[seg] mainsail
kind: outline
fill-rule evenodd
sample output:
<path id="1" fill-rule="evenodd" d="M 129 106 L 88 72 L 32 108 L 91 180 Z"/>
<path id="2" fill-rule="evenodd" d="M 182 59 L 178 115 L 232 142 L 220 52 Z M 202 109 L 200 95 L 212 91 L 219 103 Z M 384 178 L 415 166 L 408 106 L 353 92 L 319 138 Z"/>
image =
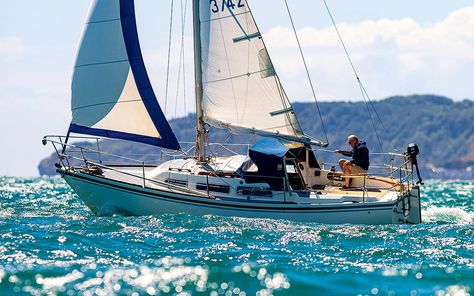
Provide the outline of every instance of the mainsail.
<path id="1" fill-rule="evenodd" d="M 253 133 L 265 136 L 275 136 L 292 140 L 305 138 L 286 94 L 276 73 L 260 33 L 246 1 L 242 0 L 208 0 L 200 2 L 200 12 L 201 30 L 203 97 L 202 105 L 205 121 L 209 124 L 217 127 L 229 129 L 233 133 Z"/>
<path id="2" fill-rule="evenodd" d="M 145 68 L 139 44 L 135 18 L 134 1 L 126 0 L 96 0 L 91 7 L 90 15 L 86 24 L 80 48 L 77 57 L 73 76 L 72 89 L 72 120 L 69 130 L 71 132 L 123 139 L 151 144 L 171 149 L 181 149 L 157 101 Z"/>

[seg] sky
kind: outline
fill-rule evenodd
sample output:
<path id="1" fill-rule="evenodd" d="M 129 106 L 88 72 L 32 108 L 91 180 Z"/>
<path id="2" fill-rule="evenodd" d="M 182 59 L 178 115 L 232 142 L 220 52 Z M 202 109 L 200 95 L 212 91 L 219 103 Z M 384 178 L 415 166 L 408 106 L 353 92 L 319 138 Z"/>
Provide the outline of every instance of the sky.
<path id="1" fill-rule="evenodd" d="M 381 99 L 394 95 L 423 94 L 429 93 L 443 95 L 458 101 L 467 98 L 474 99 L 472 80 L 474 76 L 474 4 L 472 0 L 443 1 L 439 0 L 408 0 L 388 1 L 366 0 L 353 1 L 327 0 L 329 6 L 357 70 L 371 98 Z M 65 134 L 70 120 L 70 87 L 73 66 L 83 26 L 90 4 L 87 0 L 68 1 L 60 0 L 2 0 L 0 6 L 0 127 L 2 134 L 0 149 L 0 176 L 37 176 L 37 163 L 54 151 L 41 145 L 42 136 L 49 134 Z M 352 71 L 331 22 L 322 0 L 288 0 L 319 101 L 362 100 Z M 286 10 L 284 0 L 254 0 L 250 4 L 277 71 L 289 96 L 292 101 L 313 101 Z M 136 0 L 137 19 L 141 45 L 149 75 L 162 107 L 165 87 L 171 0 Z M 193 87 L 191 15 L 187 10 L 185 39 L 186 99 L 182 90 L 177 92 L 178 55 L 173 54 L 171 59 L 169 93 L 170 101 L 178 102 L 165 107 L 169 119 L 193 110 Z M 180 4 L 187 0 L 174 0 L 172 52 L 177 53 L 180 45 Z"/>

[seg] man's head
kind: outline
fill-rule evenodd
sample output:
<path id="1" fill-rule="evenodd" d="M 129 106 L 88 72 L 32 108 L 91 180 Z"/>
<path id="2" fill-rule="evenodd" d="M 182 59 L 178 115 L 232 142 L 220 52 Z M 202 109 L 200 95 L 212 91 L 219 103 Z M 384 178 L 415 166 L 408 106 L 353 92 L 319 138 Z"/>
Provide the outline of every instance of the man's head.
<path id="1" fill-rule="evenodd" d="M 358 142 L 358 137 L 355 135 L 350 135 L 348 138 L 348 143 L 351 147 L 355 148 L 357 146 Z"/>

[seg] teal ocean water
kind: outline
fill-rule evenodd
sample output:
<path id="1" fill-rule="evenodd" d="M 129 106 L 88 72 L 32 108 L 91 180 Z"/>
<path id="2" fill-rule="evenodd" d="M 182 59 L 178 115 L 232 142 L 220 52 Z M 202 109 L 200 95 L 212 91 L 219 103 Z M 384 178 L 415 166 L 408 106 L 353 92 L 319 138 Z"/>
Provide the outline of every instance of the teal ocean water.
<path id="1" fill-rule="evenodd" d="M 0 295 L 267 295 L 474 295 L 474 181 L 452 182 L 430 181 L 424 187 L 422 197 L 424 223 L 415 226 L 403 225 L 368 226 L 358 225 L 330 225 L 294 222 L 279 220 L 233 218 L 215 216 L 195 217 L 183 214 L 175 215 L 136 217 L 98 217 L 93 215 L 60 178 L 22 178 L 0 177 Z"/>

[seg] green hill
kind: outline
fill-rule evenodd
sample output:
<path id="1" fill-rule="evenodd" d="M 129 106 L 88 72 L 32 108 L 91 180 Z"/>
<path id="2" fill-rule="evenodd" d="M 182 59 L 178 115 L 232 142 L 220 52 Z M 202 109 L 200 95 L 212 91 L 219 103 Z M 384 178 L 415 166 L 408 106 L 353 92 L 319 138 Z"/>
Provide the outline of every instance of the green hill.
<path id="1" fill-rule="evenodd" d="M 397 150 L 403 152 L 409 143 L 414 142 L 418 144 L 421 150 L 420 161 L 423 168 L 423 172 L 431 177 L 437 177 L 432 168 L 456 170 L 470 172 L 466 168 L 474 166 L 474 101 L 470 100 L 455 102 L 448 98 L 432 95 L 415 95 L 406 97 L 396 96 L 374 102 L 367 105 L 363 102 L 324 102 L 319 104 L 330 144 L 329 149 L 333 150 L 340 148 L 348 149 L 345 138 L 350 134 L 356 134 L 367 143 L 372 152 L 380 152 L 381 150 L 373 125 L 375 125 L 379 138 L 385 152 Z M 106 141 L 101 142 L 101 146 L 116 154 L 123 154 L 136 158 L 157 162 L 160 157 L 160 149 L 152 146 L 118 141 Z M 314 103 L 293 103 L 294 109 L 305 133 L 320 139 L 324 139 L 320 121 Z M 193 113 L 184 118 L 171 119 L 170 123 L 180 141 L 194 142 L 195 117 Z M 209 142 L 240 143 L 252 143 L 256 138 L 252 136 L 231 136 L 226 131 L 211 128 Z M 40 175 L 54 173 L 54 163 L 57 157 L 53 156 L 42 161 L 39 166 Z M 223 153 L 217 148 L 213 148 L 214 153 Z M 371 112 L 372 121 L 368 114 L 368 107 Z M 375 113 L 373 107 L 377 112 L 379 116 Z"/>

